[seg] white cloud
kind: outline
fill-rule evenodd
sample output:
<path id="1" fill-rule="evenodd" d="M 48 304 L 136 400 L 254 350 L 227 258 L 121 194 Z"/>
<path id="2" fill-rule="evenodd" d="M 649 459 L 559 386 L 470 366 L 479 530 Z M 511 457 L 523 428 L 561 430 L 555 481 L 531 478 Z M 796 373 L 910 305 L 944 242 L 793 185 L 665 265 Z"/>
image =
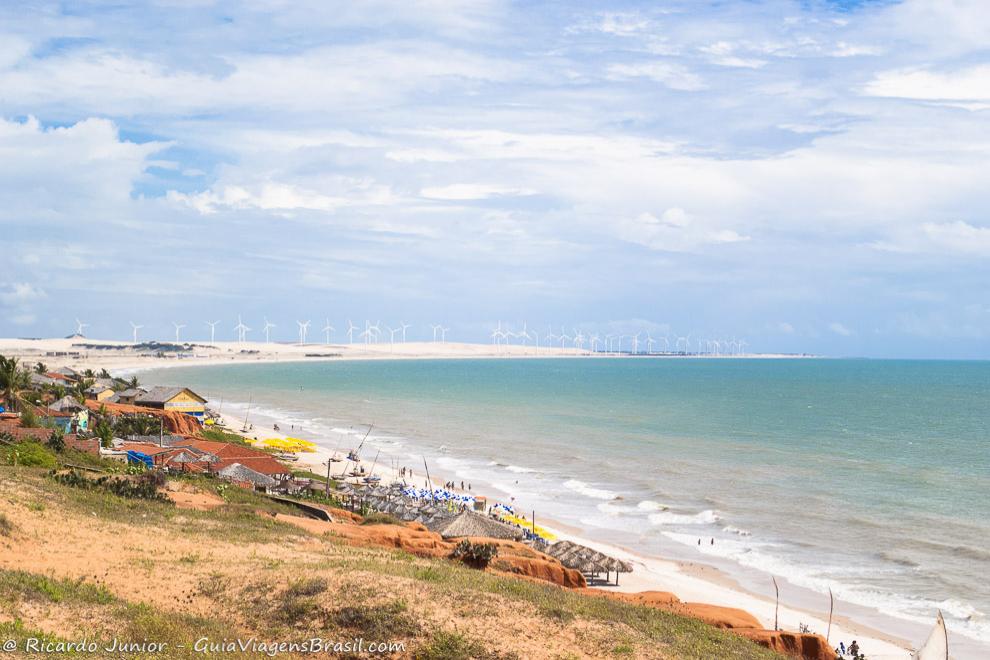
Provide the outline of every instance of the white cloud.
<path id="1" fill-rule="evenodd" d="M 607 70 L 607 77 L 614 80 L 625 80 L 633 78 L 647 78 L 663 84 L 671 89 L 683 91 L 697 91 L 707 88 L 701 77 L 682 65 L 660 61 L 650 61 L 631 64 L 614 64 L 609 66 Z"/>
<path id="2" fill-rule="evenodd" d="M 947 256 L 954 255 L 969 256 L 981 258 L 990 258 L 990 227 L 975 226 L 963 221 L 937 223 L 933 222 L 926 222 L 915 228 L 906 228 L 897 232 L 890 239 L 874 242 L 870 246 L 878 250 L 899 253 L 927 253 Z"/>
<path id="3" fill-rule="evenodd" d="M 881 72 L 865 86 L 865 92 L 873 96 L 892 97 L 932 101 L 990 101 L 990 63 L 949 71 L 937 71 L 926 69 L 904 69 Z"/>
<path id="4" fill-rule="evenodd" d="M 777 325 L 776 329 L 780 332 L 784 334 L 793 334 L 795 331 L 793 325 L 787 322 L 782 322 Z"/>
<path id="5" fill-rule="evenodd" d="M 829 324 L 828 328 L 832 333 L 845 337 L 851 336 L 855 333 L 851 330 L 841 323 L 837 322 L 833 322 Z"/>
<path id="6" fill-rule="evenodd" d="M 0 290 L 0 303 L 10 306 L 21 306 L 29 304 L 46 297 L 46 293 L 42 290 L 29 283 L 23 282 L 19 282 L 8 285 L 6 290 Z"/>
<path id="7" fill-rule="evenodd" d="M 314 211 L 333 212 L 344 207 L 363 205 L 391 205 L 399 200 L 388 188 L 367 180 L 336 178 L 332 183 L 334 187 L 340 189 L 342 194 L 336 195 L 324 194 L 302 186 L 277 182 L 265 182 L 248 185 L 222 184 L 200 193 L 187 194 L 172 190 L 167 193 L 168 200 L 173 203 L 190 207 L 205 215 L 213 214 L 220 210 L 231 209 L 235 210 L 256 209 L 275 212 L 296 211 Z"/>
<path id="8" fill-rule="evenodd" d="M 489 184 L 452 184 L 447 186 L 423 188 L 420 193 L 424 198 L 443 200 L 478 200 L 496 197 L 512 197 L 533 195 L 537 194 L 536 190 Z"/>
<path id="9" fill-rule="evenodd" d="M 690 252 L 708 245 L 735 243 L 749 240 L 749 237 L 740 235 L 735 230 L 708 227 L 686 213 L 683 209 L 674 207 L 666 210 L 659 218 L 650 213 L 642 213 L 633 220 L 622 223 L 619 232 L 620 237 L 629 242 L 640 244 L 656 250 L 676 252 Z"/>

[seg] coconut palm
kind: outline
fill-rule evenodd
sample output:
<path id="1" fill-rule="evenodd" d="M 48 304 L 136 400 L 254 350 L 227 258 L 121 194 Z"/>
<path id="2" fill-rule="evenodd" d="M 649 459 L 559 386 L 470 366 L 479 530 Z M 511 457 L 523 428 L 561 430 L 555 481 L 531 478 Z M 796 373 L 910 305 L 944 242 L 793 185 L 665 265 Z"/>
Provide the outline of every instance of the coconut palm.
<path id="1" fill-rule="evenodd" d="M 28 372 L 22 369 L 17 358 L 10 358 L 0 355 L 0 391 L 9 409 L 14 410 L 19 409 L 20 392 L 28 387 L 30 383 Z"/>

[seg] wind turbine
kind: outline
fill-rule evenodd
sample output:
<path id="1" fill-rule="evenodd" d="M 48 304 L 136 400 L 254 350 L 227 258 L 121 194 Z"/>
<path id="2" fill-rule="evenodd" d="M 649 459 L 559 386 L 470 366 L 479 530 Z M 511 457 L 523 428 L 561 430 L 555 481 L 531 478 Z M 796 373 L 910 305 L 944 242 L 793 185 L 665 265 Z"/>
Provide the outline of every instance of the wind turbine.
<path id="1" fill-rule="evenodd" d="M 138 343 L 138 330 L 144 327 L 141 325 L 135 325 L 131 320 L 130 324 L 132 328 L 133 338 L 133 343 L 136 344 Z"/>
<path id="2" fill-rule="evenodd" d="M 548 330 L 546 336 L 547 339 L 548 353 L 550 353 L 553 345 L 554 340 L 557 336 L 552 333 L 552 326 L 548 326 Z"/>
<path id="3" fill-rule="evenodd" d="M 175 331 L 176 343 L 180 343 L 180 330 L 187 326 L 184 324 L 180 324 L 172 322 L 173 327 L 174 325 Z"/>
<path id="4" fill-rule="evenodd" d="M 322 330 L 326 335 L 326 345 L 330 345 L 331 341 L 332 334 L 335 329 L 330 323 L 327 317 L 325 326 Z"/>
<path id="5" fill-rule="evenodd" d="M 348 319 L 348 329 L 347 333 L 348 339 L 350 344 L 353 344 L 353 335 L 354 331 L 358 329 L 358 327 L 353 325 L 350 319 Z"/>
<path id="6" fill-rule="evenodd" d="M 305 323 L 297 320 L 297 324 L 299 327 L 300 345 L 304 345 L 306 342 L 306 335 L 311 322 L 308 319 Z"/>
<path id="7" fill-rule="evenodd" d="M 564 347 L 564 342 L 571 339 L 572 338 L 568 335 L 567 335 L 563 327 L 563 325 L 561 330 L 562 332 L 559 338 L 561 341 L 561 348 L 563 351 Z"/>
<path id="8" fill-rule="evenodd" d="M 402 342 L 405 343 L 406 341 L 406 330 L 412 326 L 404 322 L 400 322 L 401 329 L 402 335 Z"/>
<path id="9" fill-rule="evenodd" d="M 205 322 L 211 329 L 211 338 L 210 340 L 212 344 L 214 342 L 216 325 L 220 323 L 220 321 L 207 321 Z"/>
<path id="10" fill-rule="evenodd" d="M 523 345 L 525 346 L 527 341 L 532 338 L 528 331 L 528 326 L 526 322 L 524 322 L 522 331 L 516 334 L 517 337 L 523 338 Z"/>
<path id="11" fill-rule="evenodd" d="M 592 334 L 589 338 L 590 348 L 593 353 L 597 353 L 597 348 L 600 338 L 598 334 Z"/>
<path id="12" fill-rule="evenodd" d="M 264 318 L 265 322 L 263 329 L 265 333 L 266 343 L 270 343 L 270 329 L 277 327 L 275 324 L 271 324 L 267 319 L 267 317 Z"/>
<path id="13" fill-rule="evenodd" d="M 653 354 L 653 349 L 655 341 L 652 337 L 651 333 L 647 331 L 647 342 L 648 354 Z"/>
<path id="14" fill-rule="evenodd" d="M 574 346 L 579 349 L 583 348 L 585 337 L 583 333 L 576 328 L 574 328 L 575 336 L 574 334 L 573 340 Z"/>
<path id="15" fill-rule="evenodd" d="M 442 327 L 440 328 L 441 336 L 441 343 L 445 344 L 446 342 L 446 333 L 451 329 L 449 328 Z"/>
<path id="16" fill-rule="evenodd" d="M 433 331 L 433 342 L 436 343 L 437 341 L 437 335 L 438 331 L 442 329 L 442 325 L 437 325 L 431 324 L 431 327 Z"/>
<path id="17" fill-rule="evenodd" d="M 81 322 L 78 318 L 75 318 L 77 327 L 76 334 L 80 336 L 84 337 L 84 329 L 90 326 L 90 324 Z"/>
<path id="18" fill-rule="evenodd" d="M 386 328 L 390 335 L 390 350 L 394 350 L 395 334 L 401 331 L 401 327 L 392 328 L 386 325 Z"/>
<path id="19" fill-rule="evenodd" d="M 246 333 L 251 329 L 243 324 L 242 320 L 240 315 L 238 315 L 238 323 L 235 329 L 238 334 L 238 342 L 243 343 L 246 337 Z"/>

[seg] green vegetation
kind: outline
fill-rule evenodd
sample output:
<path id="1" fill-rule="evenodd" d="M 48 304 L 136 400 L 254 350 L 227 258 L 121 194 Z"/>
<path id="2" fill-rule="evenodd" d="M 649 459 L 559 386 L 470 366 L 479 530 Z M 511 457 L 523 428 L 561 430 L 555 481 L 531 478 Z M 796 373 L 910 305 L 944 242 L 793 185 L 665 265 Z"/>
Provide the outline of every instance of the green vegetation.
<path id="1" fill-rule="evenodd" d="M 41 423 L 33 408 L 29 406 L 22 406 L 20 421 L 20 425 L 25 428 L 37 428 L 41 426 Z"/>
<path id="2" fill-rule="evenodd" d="M 495 544 L 487 543 L 473 543 L 467 539 L 464 539 L 456 546 L 451 555 L 452 559 L 458 559 L 466 564 L 475 568 L 482 569 L 486 568 L 492 560 L 498 556 L 498 549 Z"/>
<path id="3" fill-rule="evenodd" d="M 104 604 L 112 602 L 113 597 L 104 587 L 87 582 L 83 579 L 77 580 L 66 580 L 19 571 L 13 571 L 0 569 L 0 592 L 5 599 L 13 601 L 18 598 L 29 600 L 44 600 L 56 603 L 83 603 Z"/>
<path id="4" fill-rule="evenodd" d="M 181 612 L 163 611 L 144 603 L 130 603 L 117 598 L 103 587 L 82 581 L 66 580 L 19 571 L 0 570 L 0 601 L 4 608 L 15 609 L 20 602 L 29 601 L 43 608 L 60 605 L 69 605 L 83 620 L 98 621 L 103 628 L 94 638 L 88 631 L 85 636 L 103 649 L 114 638 L 129 642 L 153 641 L 167 644 L 167 653 L 155 657 L 184 658 L 197 658 L 203 656 L 193 650 L 193 641 L 207 635 L 212 639 L 236 638 L 237 632 L 227 624 L 216 619 L 191 616 Z M 22 650 L 27 638 L 36 638 L 46 641 L 57 642 L 65 639 L 25 627 L 20 618 L 15 617 L 13 621 L 0 624 L 0 638 L 13 639 Z"/>
<path id="5" fill-rule="evenodd" d="M 249 445 L 243 437 L 236 434 L 216 427 L 200 430 L 200 435 L 203 439 L 218 442 L 222 442 L 234 444 Z"/>
<path id="6" fill-rule="evenodd" d="M 48 448 L 57 453 L 61 453 L 65 450 L 64 431 L 60 426 L 52 429 L 47 442 Z"/>
<path id="7" fill-rule="evenodd" d="M 56 458 L 53 452 L 36 439 L 26 439 L 7 446 L 0 447 L 0 462 L 9 465 L 18 465 L 28 467 L 55 468 Z"/>
<path id="8" fill-rule="evenodd" d="M 355 635 L 373 641 L 384 641 L 398 637 L 405 638 L 417 635 L 422 628 L 407 613 L 408 607 L 404 601 L 393 601 L 384 605 L 372 606 L 347 606 L 337 609 L 331 617 L 334 624 L 351 632 Z"/>
<path id="9" fill-rule="evenodd" d="M 444 631 L 439 631 L 433 635 L 428 644 L 418 649 L 414 656 L 415 660 L 498 660 L 504 658 L 508 659 L 516 656 L 507 656 L 486 650 L 481 643 L 470 639 L 460 633 Z"/>
<path id="10" fill-rule="evenodd" d="M 0 355 L 0 392 L 6 404 L 7 409 L 15 411 L 19 409 L 21 391 L 27 389 L 30 384 L 29 372 L 20 365 L 17 358 L 10 358 Z"/>
<path id="11" fill-rule="evenodd" d="M 107 475 L 92 479 L 74 470 L 70 469 L 66 472 L 51 474 L 54 480 L 65 485 L 82 489 L 92 489 L 103 490 L 123 498 L 140 499 L 162 502 L 171 505 L 171 501 L 168 497 L 158 491 L 160 484 L 156 478 L 162 474 L 157 472 L 149 472 L 137 478 L 129 478 Z"/>
<path id="12" fill-rule="evenodd" d="M 370 512 L 363 517 L 362 525 L 403 525 L 403 522 L 389 514 L 378 512 Z"/>

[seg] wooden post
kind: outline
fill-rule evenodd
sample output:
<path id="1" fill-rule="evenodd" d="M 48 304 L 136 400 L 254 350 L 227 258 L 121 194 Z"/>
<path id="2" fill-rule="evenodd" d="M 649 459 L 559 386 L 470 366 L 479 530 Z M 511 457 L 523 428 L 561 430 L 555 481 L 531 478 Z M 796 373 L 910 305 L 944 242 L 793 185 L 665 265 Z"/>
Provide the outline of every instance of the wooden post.
<path id="1" fill-rule="evenodd" d="M 775 631 L 779 630 L 778 622 L 779 602 L 779 589 L 776 580 L 774 576 L 772 576 L 773 582 L 775 589 L 776 594 L 775 609 L 775 618 L 774 629 Z"/>
<path id="2" fill-rule="evenodd" d="M 829 586 L 830 605 L 830 609 L 826 639 L 827 644 L 830 636 L 830 631 L 832 622 L 834 607 L 834 599 L 832 591 Z"/>
<path id="3" fill-rule="evenodd" d="M 327 464 L 327 479 L 325 485 L 325 497 L 329 500 L 330 477 L 331 473 L 331 468 L 332 462 L 328 457 Z"/>
<path id="4" fill-rule="evenodd" d="M 536 518 L 535 510 L 533 510 L 532 517 L 532 531 L 535 536 L 536 533 L 535 517 Z"/>
<path id="5" fill-rule="evenodd" d="M 424 454 L 423 458 L 427 481 L 427 486 L 430 492 L 431 498 L 431 502 L 435 503 L 435 496 L 433 486 L 429 475 L 428 466 L 427 462 Z"/>

